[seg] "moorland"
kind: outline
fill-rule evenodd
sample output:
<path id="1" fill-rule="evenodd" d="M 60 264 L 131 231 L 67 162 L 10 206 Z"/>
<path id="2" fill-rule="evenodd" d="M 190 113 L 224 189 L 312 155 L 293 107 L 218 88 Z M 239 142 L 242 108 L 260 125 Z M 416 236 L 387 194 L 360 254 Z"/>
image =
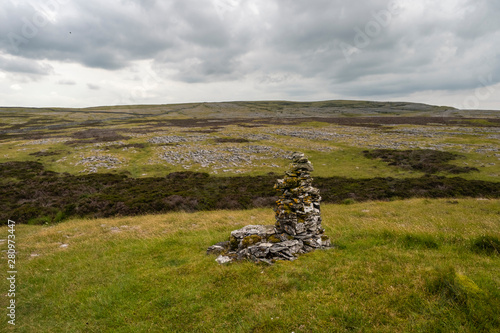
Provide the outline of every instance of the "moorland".
<path id="1" fill-rule="evenodd" d="M 299 102 L 268 101 L 98 107 L 77 109 L 57 108 L 0 108 L 0 225 L 15 220 L 20 284 L 18 289 L 18 332 L 320 332 L 495 332 L 500 331 L 500 191 L 500 111 L 464 110 L 413 103 L 346 101 Z M 314 165 L 314 185 L 321 190 L 323 224 L 335 247 L 301 256 L 295 261 L 262 266 L 247 262 L 221 266 L 204 253 L 207 247 L 227 237 L 228 232 L 248 224 L 273 224 L 274 182 L 283 175 L 293 151 L 303 151 Z M 6 248 L 6 226 L 2 226 L 1 247 Z M 1 272 L 2 288 L 6 291 L 5 272 Z M 8 299 L 2 296 L 1 307 L 5 309 Z"/>

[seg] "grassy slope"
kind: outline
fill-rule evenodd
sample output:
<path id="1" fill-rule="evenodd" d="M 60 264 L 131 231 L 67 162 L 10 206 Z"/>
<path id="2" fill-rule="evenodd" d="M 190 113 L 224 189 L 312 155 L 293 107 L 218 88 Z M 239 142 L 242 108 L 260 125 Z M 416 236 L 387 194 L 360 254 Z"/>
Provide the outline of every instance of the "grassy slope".
<path id="1" fill-rule="evenodd" d="M 476 253 L 471 250 L 471 241 L 484 234 L 500 238 L 500 200 L 417 200 L 369 203 L 347 205 L 322 205 L 324 227 L 338 248 L 304 255 L 294 262 L 281 262 L 269 267 L 246 263 L 219 266 L 205 251 L 209 245 L 227 238 L 230 231 L 248 224 L 272 224 L 274 219 L 272 209 L 187 213 L 94 220 L 74 220 L 52 226 L 17 225 L 18 263 L 17 332 L 345 332 L 356 331 L 379 332 L 500 332 L 500 256 Z M 1 290 L 6 290 L 5 269 L 0 274 Z M 1 297 L 0 307 L 5 309 L 7 298 Z M 61 249 L 61 243 L 69 245 Z"/>

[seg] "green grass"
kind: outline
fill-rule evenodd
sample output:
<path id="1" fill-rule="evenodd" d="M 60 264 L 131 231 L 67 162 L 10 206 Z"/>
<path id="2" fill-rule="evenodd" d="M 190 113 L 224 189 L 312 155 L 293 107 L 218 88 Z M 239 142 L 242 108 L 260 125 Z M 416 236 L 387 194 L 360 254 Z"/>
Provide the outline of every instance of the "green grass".
<path id="1" fill-rule="evenodd" d="M 17 225 L 18 276 L 16 332 L 353 332 L 500 332 L 500 255 L 494 250 L 500 239 L 500 200 L 431 200 L 416 199 L 405 201 L 356 203 L 349 205 L 322 205 L 323 223 L 336 248 L 303 255 L 293 262 L 279 262 L 271 267 L 245 262 L 220 267 L 205 251 L 208 246 L 228 238 L 230 231 L 248 224 L 273 224 L 274 218 L 272 209 L 186 213 L 89 220 L 73 220 L 50 226 Z M 1 270 L 1 289 L 7 290 L 5 270 Z M 1 297 L 0 307 L 5 309 L 7 298 Z M 1 227 L 0 231 L 6 236 L 7 228 Z M 69 245 L 60 249 L 61 243 Z"/>
<path id="2" fill-rule="evenodd" d="M 314 176 L 321 177 L 335 177 L 333 176 L 354 178 L 375 177 L 417 177 L 425 175 L 421 172 L 410 170 L 404 170 L 391 166 L 379 160 L 369 159 L 364 156 L 362 148 L 356 148 L 345 145 L 338 145 L 340 148 L 331 152 L 319 152 L 311 150 L 310 151 L 304 150 L 310 160 L 313 161 L 314 170 Z"/>

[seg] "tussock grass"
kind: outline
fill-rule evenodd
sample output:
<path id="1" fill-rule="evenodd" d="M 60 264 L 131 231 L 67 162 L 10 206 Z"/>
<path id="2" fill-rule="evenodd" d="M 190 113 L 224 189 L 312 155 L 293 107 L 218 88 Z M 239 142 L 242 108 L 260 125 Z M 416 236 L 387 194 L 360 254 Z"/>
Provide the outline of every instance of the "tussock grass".
<path id="1" fill-rule="evenodd" d="M 473 240 L 472 245 L 473 250 L 480 253 L 484 253 L 492 255 L 497 254 L 495 255 L 500 255 L 500 240 L 498 237 L 482 235 Z"/>
<path id="2" fill-rule="evenodd" d="M 500 330 L 500 256 L 475 251 L 472 244 L 485 235 L 493 240 L 500 237 L 500 201 L 471 199 L 447 200 L 414 199 L 406 201 L 356 203 L 349 205 L 321 205 L 325 230 L 337 247 L 304 255 L 293 262 L 280 262 L 270 267 L 244 262 L 221 267 L 205 251 L 208 246 L 227 238 L 230 231 L 248 224 L 273 224 L 274 218 L 272 209 L 185 213 L 102 219 L 78 219 L 51 226 L 17 225 L 18 280 L 16 332 L 352 332 L 495 332 Z M 5 272 L 0 271 L 1 288 L 6 291 Z M 0 307 L 5 308 L 7 299 L 2 297 Z"/>

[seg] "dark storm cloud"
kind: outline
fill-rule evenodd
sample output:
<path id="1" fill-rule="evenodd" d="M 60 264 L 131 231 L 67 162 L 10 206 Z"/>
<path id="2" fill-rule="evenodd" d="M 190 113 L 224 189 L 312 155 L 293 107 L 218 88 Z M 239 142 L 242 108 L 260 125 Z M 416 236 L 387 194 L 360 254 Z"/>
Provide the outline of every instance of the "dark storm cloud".
<path id="1" fill-rule="evenodd" d="M 478 87 L 480 78 L 491 76 L 491 83 L 499 83 L 500 2 L 487 0 L 464 0 L 436 2 L 424 0 L 420 2 L 375 0 L 350 1 L 344 0 L 271 0 L 153 1 L 42 0 L 38 2 L 7 1 L 0 10 L 1 52 L 13 54 L 25 60 L 28 72 L 45 71 L 38 62 L 45 59 L 79 63 L 85 66 L 110 70 L 126 68 L 135 60 L 154 59 L 154 70 L 162 77 L 188 83 L 241 80 L 253 75 L 260 78 L 262 84 L 268 84 L 261 77 L 296 77 L 316 80 L 327 85 L 332 92 L 355 96 L 407 94 L 427 90 L 456 90 Z M 312 87 L 299 87 L 293 86 L 294 94 L 309 93 Z M 3 62 L 2 68 L 7 71 L 19 71 L 21 67 Z M 274 82 L 274 89 L 280 89 L 280 82 Z"/>

